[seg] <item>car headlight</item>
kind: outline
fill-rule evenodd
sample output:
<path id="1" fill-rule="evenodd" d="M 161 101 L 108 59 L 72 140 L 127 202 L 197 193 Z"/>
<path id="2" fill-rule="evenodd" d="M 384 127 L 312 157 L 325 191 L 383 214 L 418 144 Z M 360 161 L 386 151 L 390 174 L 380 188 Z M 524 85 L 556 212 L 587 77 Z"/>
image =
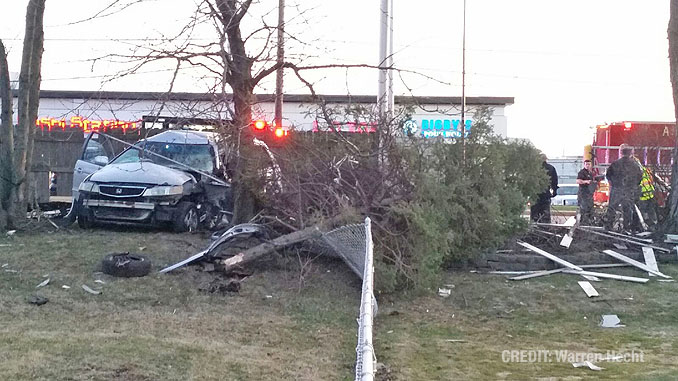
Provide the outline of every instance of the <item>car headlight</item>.
<path id="1" fill-rule="evenodd" d="M 175 186 L 158 186 L 146 189 L 143 194 L 143 196 L 151 196 L 149 197 L 158 196 L 162 196 L 181 195 L 183 192 L 183 186 L 179 185 Z"/>
<path id="2" fill-rule="evenodd" d="M 78 190 L 80 191 L 78 192 L 95 193 L 99 193 L 99 187 L 97 183 L 89 181 L 83 181 L 79 186 Z"/>

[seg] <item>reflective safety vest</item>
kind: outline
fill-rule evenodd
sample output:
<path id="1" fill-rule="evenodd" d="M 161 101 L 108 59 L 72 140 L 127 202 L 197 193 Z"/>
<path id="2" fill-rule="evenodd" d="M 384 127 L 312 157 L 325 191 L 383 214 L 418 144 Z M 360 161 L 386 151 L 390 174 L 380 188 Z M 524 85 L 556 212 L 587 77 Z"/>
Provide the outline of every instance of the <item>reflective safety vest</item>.
<path id="1" fill-rule="evenodd" d="M 655 188 L 653 184 L 653 176 L 648 168 L 643 168 L 643 173 L 642 178 L 640 184 L 640 189 L 641 193 L 640 196 L 640 200 L 645 201 L 654 198 L 654 194 Z"/>

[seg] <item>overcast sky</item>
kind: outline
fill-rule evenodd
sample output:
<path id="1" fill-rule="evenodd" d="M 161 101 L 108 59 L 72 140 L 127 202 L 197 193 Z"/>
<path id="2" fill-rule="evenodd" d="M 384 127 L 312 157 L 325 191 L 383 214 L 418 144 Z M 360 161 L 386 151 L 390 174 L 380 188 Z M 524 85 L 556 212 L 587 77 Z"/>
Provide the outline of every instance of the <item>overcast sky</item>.
<path id="1" fill-rule="evenodd" d="M 566 2 L 551 0 L 467 0 L 467 28 L 466 95 L 515 97 L 515 104 L 507 108 L 509 137 L 527 137 L 551 157 L 582 154 L 584 145 L 591 141 L 593 126 L 607 122 L 631 120 L 674 121 L 668 63 L 668 44 L 666 35 L 669 13 L 669 0 L 571 0 Z M 45 19 L 45 52 L 43 60 L 43 89 L 90 90 L 167 91 L 170 71 L 161 65 L 150 66 L 134 77 L 102 84 L 102 76 L 116 72 L 116 68 L 102 62 L 92 65 L 91 59 L 112 52 L 124 53 L 141 39 L 169 35 L 179 29 L 193 8 L 194 0 L 151 0 L 115 15 L 73 25 L 68 23 L 88 18 L 104 7 L 110 0 L 47 0 Z M 395 94 L 461 96 L 462 0 L 421 0 L 395 3 L 394 63 L 396 67 L 426 75 L 406 74 L 396 77 Z M 287 52 L 296 57 L 306 54 L 308 63 L 377 63 L 379 38 L 379 0 L 287 0 L 288 30 L 302 41 L 289 44 Z M 376 94 L 378 73 L 368 70 L 335 70 L 311 75 L 320 92 L 328 94 Z M 14 21 L 0 25 L 0 35 L 9 51 L 10 71 L 19 71 L 26 0 L 5 0 L 2 5 L 3 19 Z M 186 70 L 174 90 L 196 92 L 205 91 L 206 85 Z M 278 1 L 266 0 L 254 10 L 261 15 L 273 10 Z M 292 93 L 304 92 L 303 87 L 289 79 L 286 91 Z"/>

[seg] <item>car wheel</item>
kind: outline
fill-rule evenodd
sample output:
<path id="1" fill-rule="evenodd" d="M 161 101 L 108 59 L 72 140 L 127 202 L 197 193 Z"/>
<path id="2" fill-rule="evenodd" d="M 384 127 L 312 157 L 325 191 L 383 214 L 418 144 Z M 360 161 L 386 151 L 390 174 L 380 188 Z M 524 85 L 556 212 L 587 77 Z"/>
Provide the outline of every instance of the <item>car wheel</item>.
<path id="1" fill-rule="evenodd" d="M 88 214 L 86 210 L 79 210 L 77 216 L 77 220 L 78 226 L 82 229 L 89 229 L 93 228 L 94 225 L 90 215 Z"/>
<path id="2" fill-rule="evenodd" d="M 105 256 L 102 261 L 102 272 L 117 277 L 139 277 L 147 275 L 150 271 L 151 267 L 151 263 L 147 257 L 141 255 L 126 253 L 114 253 Z"/>
<path id="3" fill-rule="evenodd" d="M 195 204 L 188 202 L 180 202 L 176 210 L 174 222 L 174 230 L 177 232 L 193 232 L 197 230 L 199 221 L 199 216 Z"/>

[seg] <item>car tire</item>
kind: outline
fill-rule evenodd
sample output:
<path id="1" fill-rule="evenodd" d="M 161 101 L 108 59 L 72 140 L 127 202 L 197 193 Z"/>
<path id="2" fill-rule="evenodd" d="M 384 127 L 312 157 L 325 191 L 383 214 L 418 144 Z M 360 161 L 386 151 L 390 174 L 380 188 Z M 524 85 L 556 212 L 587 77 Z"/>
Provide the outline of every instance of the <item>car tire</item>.
<path id="1" fill-rule="evenodd" d="M 102 260 L 101 265 L 102 272 L 117 277 L 141 277 L 149 274 L 151 267 L 151 261 L 146 257 L 141 255 L 126 253 L 115 253 L 106 255 Z"/>
<path id="2" fill-rule="evenodd" d="M 199 222 L 199 217 L 197 209 L 194 203 L 184 201 L 179 203 L 176 210 L 173 225 L 175 232 L 193 232 L 197 230 Z"/>
<path id="3" fill-rule="evenodd" d="M 82 229 L 90 229 L 94 227 L 94 224 L 87 210 L 82 210 L 82 207 L 78 212 L 77 216 L 77 220 L 78 226 Z"/>

